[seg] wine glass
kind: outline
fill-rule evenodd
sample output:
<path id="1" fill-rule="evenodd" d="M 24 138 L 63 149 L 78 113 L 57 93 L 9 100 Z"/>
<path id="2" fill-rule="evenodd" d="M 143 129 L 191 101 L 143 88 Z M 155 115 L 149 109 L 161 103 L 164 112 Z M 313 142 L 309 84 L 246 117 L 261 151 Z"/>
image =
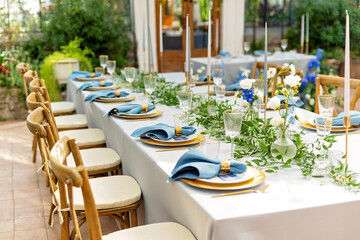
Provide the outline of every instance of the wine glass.
<path id="1" fill-rule="evenodd" d="M 112 80 L 112 76 L 115 72 L 116 66 L 116 61 L 110 60 L 108 60 L 106 66 L 107 71 L 110 75 L 111 76 L 111 80 Z"/>
<path id="2" fill-rule="evenodd" d="M 145 76 L 144 77 L 144 81 L 145 91 L 149 93 L 150 95 L 155 91 L 156 85 L 156 76 L 147 75 Z"/>
<path id="3" fill-rule="evenodd" d="M 216 86 L 217 86 L 216 88 L 217 90 L 222 83 L 223 81 L 223 70 L 221 69 L 213 69 L 212 72 L 213 81 Z"/>
<path id="4" fill-rule="evenodd" d="M 285 51 L 288 45 L 288 43 L 287 39 L 281 39 L 281 48 L 284 52 Z"/>
<path id="5" fill-rule="evenodd" d="M 105 73 L 105 67 L 106 69 L 108 59 L 108 55 L 100 55 L 99 57 L 100 63 L 100 65 L 104 70 Z"/>
<path id="6" fill-rule="evenodd" d="M 226 135 L 227 136 L 231 138 L 231 156 L 230 160 L 234 160 L 234 139 L 235 137 L 240 135 L 242 122 L 243 117 L 244 113 L 242 109 L 238 109 L 236 110 L 228 110 L 224 111 L 223 115 L 224 119 L 224 124 Z"/>
<path id="7" fill-rule="evenodd" d="M 246 41 L 244 43 L 244 50 L 246 55 L 247 55 L 249 50 L 250 50 L 250 42 Z"/>
<path id="8" fill-rule="evenodd" d="M 320 116 L 328 117 L 332 117 L 333 115 L 334 108 L 335 104 L 335 97 L 330 95 L 320 95 L 319 97 L 318 95 L 319 109 Z"/>
<path id="9" fill-rule="evenodd" d="M 132 83 L 134 81 L 136 73 L 136 69 L 133 67 L 125 67 L 124 70 L 125 78 L 127 82 Z"/>
<path id="10" fill-rule="evenodd" d="M 178 96 L 180 108 L 183 110 L 184 114 L 187 114 L 191 108 L 193 93 L 191 90 L 183 90 L 178 92 Z"/>

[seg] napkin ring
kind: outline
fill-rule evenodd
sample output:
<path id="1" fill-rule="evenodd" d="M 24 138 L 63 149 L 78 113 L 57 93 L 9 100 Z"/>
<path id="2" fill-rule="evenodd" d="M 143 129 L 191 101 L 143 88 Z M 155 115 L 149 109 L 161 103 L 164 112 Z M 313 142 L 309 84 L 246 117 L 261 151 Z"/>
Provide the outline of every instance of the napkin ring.
<path id="1" fill-rule="evenodd" d="M 175 135 L 177 136 L 181 136 L 182 134 L 182 128 L 180 127 L 175 127 Z"/>
<path id="2" fill-rule="evenodd" d="M 142 112 L 147 112 L 148 110 L 147 105 L 142 105 Z"/>
<path id="3" fill-rule="evenodd" d="M 230 162 L 226 161 L 222 161 L 224 162 L 221 162 L 221 170 L 222 172 L 226 172 L 226 173 L 230 172 Z"/>
<path id="4" fill-rule="evenodd" d="M 224 85 L 221 86 L 221 91 L 225 91 L 225 89 L 226 89 Z"/>
<path id="5" fill-rule="evenodd" d="M 91 73 L 91 76 L 92 78 L 95 77 L 95 73 Z"/>
<path id="6" fill-rule="evenodd" d="M 101 87 L 105 86 L 105 81 L 100 81 L 100 86 L 103 86 Z"/>
<path id="7" fill-rule="evenodd" d="M 115 95 L 116 97 L 120 97 L 120 91 L 115 91 Z"/>

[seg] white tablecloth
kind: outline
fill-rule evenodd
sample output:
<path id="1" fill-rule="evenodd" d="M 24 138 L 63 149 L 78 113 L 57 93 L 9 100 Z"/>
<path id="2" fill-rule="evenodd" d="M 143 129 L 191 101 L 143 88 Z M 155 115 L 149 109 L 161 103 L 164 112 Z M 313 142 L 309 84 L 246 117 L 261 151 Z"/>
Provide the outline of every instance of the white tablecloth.
<path id="1" fill-rule="evenodd" d="M 94 102 L 83 102 L 84 97 L 90 93 L 86 91 L 80 92 L 76 90 L 82 83 L 74 81 L 68 81 L 68 100 L 75 101 L 78 113 L 86 113 L 89 123 L 89 127 L 97 127 L 104 130 L 107 141 L 107 146 L 114 148 L 121 156 L 124 174 L 132 176 L 136 179 L 141 187 L 143 195 L 142 208 L 139 213 L 140 223 L 151 223 L 169 221 L 179 222 L 191 230 L 197 239 L 230 240 L 239 239 L 244 240 L 286 240 L 290 239 L 301 240 L 308 239 L 345 240 L 359 239 L 360 231 L 358 225 L 360 221 L 360 196 L 333 184 L 319 184 L 323 181 L 329 182 L 329 179 L 304 178 L 296 167 L 282 170 L 275 174 L 266 174 L 266 182 L 271 185 L 265 193 L 258 194 L 254 193 L 231 196 L 220 198 L 211 198 L 211 196 L 222 192 L 199 189 L 190 186 L 180 181 L 165 183 L 168 177 L 177 161 L 186 150 L 182 150 L 166 152 L 154 152 L 160 148 L 142 143 L 140 140 L 132 138 L 130 134 L 139 127 L 153 125 L 160 122 L 173 125 L 172 115 L 181 111 L 173 107 L 157 106 L 165 112 L 158 120 L 131 122 L 114 117 L 102 117 L 103 114 L 116 105 Z M 356 171 L 360 171 L 360 161 L 358 161 L 360 134 L 350 136 L 350 149 L 349 156 L 350 168 Z M 344 150 L 344 136 L 339 136 L 333 149 Z M 222 143 L 220 157 L 229 156 L 230 145 Z M 316 135 L 313 131 L 306 135 L 307 140 L 314 140 Z M 176 74 L 164 74 L 165 77 L 171 76 L 177 79 Z M 198 88 L 197 91 L 205 90 L 207 88 Z M 304 111 L 307 116 L 311 114 Z"/>
<path id="2" fill-rule="evenodd" d="M 237 58 L 233 58 L 228 61 L 224 60 L 225 72 L 225 83 L 229 84 L 233 83 L 234 79 L 238 75 L 240 68 L 248 69 L 252 71 L 255 61 L 264 61 L 264 56 L 257 57 L 250 55 L 242 55 Z M 268 57 L 268 62 L 281 65 L 285 63 L 291 64 L 292 62 L 296 68 L 300 68 L 304 71 L 304 75 L 307 72 L 309 61 L 316 58 L 315 56 L 311 55 L 300 54 L 291 52 L 287 52 L 283 53 L 277 52 L 272 55 Z M 205 71 L 204 74 L 206 74 L 207 58 L 203 57 L 201 58 L 191 58 L 191 60 L 194 64 L 194 74 L 200 67 L 205 67 Z M 212 58 L 211 61 L 212 68 L 219 68 L 221 65 L 221 59 Z"/>

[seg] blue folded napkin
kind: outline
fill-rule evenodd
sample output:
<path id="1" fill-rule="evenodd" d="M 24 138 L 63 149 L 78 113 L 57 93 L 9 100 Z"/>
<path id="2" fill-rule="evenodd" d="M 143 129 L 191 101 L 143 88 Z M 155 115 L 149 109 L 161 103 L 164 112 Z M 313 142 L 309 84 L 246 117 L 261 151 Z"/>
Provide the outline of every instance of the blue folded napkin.
<path id="1" fill-rule="evenodd" d="M 351 123 L 351 125 L 360 125 L 360 112 L 358 111 L 350 111 Z M 344 112 L 342 112 L 338 114 L 338 117 L 334 118 L 333 119 L 333 126 L 341 126 L 345 125 L 343 123 Z"/>
<path id="2" fill-rule="evenodd" d="M 227 51 L 220 51 L 219 56 L 226 57 L 224 56 L 230 55 L 231 57 L 231 53 Z"/>
<path id="3" fill-rule="evenodd" d="M 115 98 L 116 96 L 116 92 L 118 91 L 112 90 L 101 90 L 103 91 L 99 91 L 89 94 L 85 99 L 85 101 L 89 101 L 91 102 L 98 98 Z M 130 94 L 124 91 L 120 91 L 120 96 L 118 97 L 125 97 L 129 95 Z"/>
<path id="4" fill-rule="evenodd" d="M 202 152 L 197 149 L 191 150 L 185 153 L 178 161 L 170 175 L 167 182 L 176 180 L 180 178 L 194 179 L 201 178 L 208 179 L 217 176 L 221 171 L 221 161 L 216 159 L 212 159 L 207 156 L 205 156 Z M 245 172 L 247 169 L 246 165 L 242 163 L 232 161 L 230 164 L 230 173 L 236 174 Z"/>
<path id="5" fill-rule="evenodd" d="M 235 84 L 227 85 L 225 89 L 227 91 L 237 91 L 242 89 L 239 83 L 233 83 Z"/>
<path id="6" fill-rule="evenodd" d="M 142 109 L 143 105 L 139 104 L 122 104 L 113 108 L 109 111 L 103 115 L 104 117 L 110 114 L 111 113 L 116 113 L 116 115 L 127 114 L 138 114 L 143 113 Z M 147 111 L 145 112 L 148 112 L 154 109 L 155 109 L 155 105 L 149 104 L 147 106 Z"/>
<path id="7" fill-rule="evenodd" d="M 109 82 L 104 82 L 104 86 L 101 86 L 101 82 L 99 81 L 88 81 L 90 82 L 86 82 L 79 87 L 78 90 L 82 91 L 83 90 L 87 89 L 89 87 L 107 87 L 113 85 L 113 83 Z"/>
<path id="8" fill-rule="evenodd" d="M 205 76 L 201 76 L 198 80 L 198 82 L 207 82 L 207 75 L 203 75 Z M 213 80 L 213 76 L 211 74 L 211 80 Z"/>
<path id="9" fill-rule="evenodd" d="M 174 137 L 175 135 L 175 127 L 167 125 L 162 123 L 158 123 L 158 124 L 151 126 L 143 127 L 136 130 L 131 134 L 131 136 L 136 137 L 147 136 L 145 137 L 153 138 L 161 140 L 168 140 Z M 189 126 L 183 126 L 181 130 L 181 134 L 184 135 L 190 135 L 196 132 L 196 128 Z"/>
<path id="10" fill-rule="evenodd" d="M 299 98 L 295 99 L 291 99 L 289 103 L 289 105 L 294 105 L 296 107 L 301 107 L 304 103 L 300 100 L 302 99 Z M 282 95 L 276 95 L 277 98 L 279 98 L 281 103 L 284 104 L 286 99 L 286 97 Z M 269 101 L 271 100 L 270 98 Z"/>
<path id="11" fill-rule="evenodd" d="M 67 78 L 70 80 L 76 80 L 78 78 L 86 78 L 95 77 L 99 77 L 102 76 L 98 73 L 95 73 L 93 77 L 92 74 L 92 73 L 84 71 L 74 70 L 73 70 L 72 74 Z"/>

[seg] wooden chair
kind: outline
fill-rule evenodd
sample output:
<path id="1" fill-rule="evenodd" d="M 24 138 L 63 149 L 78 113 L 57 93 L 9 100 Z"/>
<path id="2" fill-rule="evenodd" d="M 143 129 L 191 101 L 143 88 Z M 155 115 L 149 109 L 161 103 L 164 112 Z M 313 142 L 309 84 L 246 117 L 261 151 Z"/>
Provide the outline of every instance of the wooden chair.
<path id="1" fill-rule="evenodd" d="M 95 205 L 95 212 L 101 216 L 109 216 L 118 221 L 122 229 L 137 226 L 137 208 L 139 207 L 141 199 L 141 190 L 135 179 L 128 176 L 119 175 L 113 176 L 94 178 L 90 179 L 89 183 L 94 191 Z M 67 145 L 63 145 L 64 149 L 55 146 L 55 138 L 50 130 L 51 126 L 48 122 L 52 119 L 44 108 L 40 107 L 28 115 L 27 122 L 27 126 L 32 133 L 37 136 L 40 151 L 44 164 L 44 168 L 50 182 L 50 188 L 52 195 L 52 201 L 49 219 L 50 224 L 54 209 L 62 216 L 63 222 L 61 226 L 61 239 L 74 239 L 76 231 L 72 231 L 70 235 L 69 224 L 70 219 L 69 216 L 68 203 L 66 199 L 66 191 L 63 182 L 59 181 L 51 174 L 53 165 L 48 164 L 50 151 L 48 146 L 51 146 L 57 156 L 65 156 L 60 163 L 67 164 L 70 157 Z M 79 190 L 74 193 L 74 203 L 72 208 L 75 214 L 73 216 L 78 215 L 83 218 L 77 223 L 80 227 L 87 219 L 85 213 L 85 208 L 82 195 Z M 81 156 L 81 152 L 78 147 L 71 152 L 75 163 L 73 167 L 69 167 L 69 169 L 76 169 L 78 160 Z M 82 161 L 82 167 L 86 170 Z M 69 139 L 67 136 L 62 139 Z M 75 147 L 75 140 L 72 141 Z M 88 179 L 88 174 L 86 171 L 86 176 Z M 59 141 L 64 143 L 64 140 Z M 84 196 L 85 200 L 88 197 Z"/>
<path id="2" fill-rule="evenodd" d="M 315 108 L 315 112 L 319 114 L 319 106 L 318 97 L 320 94 L 320 87 L 325 95 L 329 95 L 329 93 L 326 86 L 329 86 L 344 87 L 344 78 L 342 77 L 333 76 L 325 75 L 318 75 L 316 78 L 316 91 L 315 102 L 316 100 Z M 350 79 L 350 89 L 354 89 L 355 91 L 350 103 L 350 110 L 354 110 L 356 104 L 359 99 L 360 95 L 360 80 L 358 79 Z M 337 114 L 336 110 L 334 110 L 334 111 L 334 115 L 336 118 Z"/>
<path id="3" fill-rule="evenodd" d="M 297 69 L 296 67 L 295 71 L 295 75 L 301 76 L 299 77 L 302 79 L 304 75 L 303 74 L 303 70 L 301 69 Z M 290 71 L 286 71 L 281 74 L 280 73 L 281 81 L 283 83 L 285 77 L 291 74 Z M 272 97 L 275 96 L 275 92 L 277 88 L 277 78 L 276 80 L 272 86 Z M 281 69 L 282 71 L 283 66 L 277 65 L 277 71 L 278 73 Z"/>
<path id="4" fill-rule="evenodd" d="M 252 75 L 252 79 L 255 79 L 256 77 L 256 72 L 258 72 L 260 77 L 262 77 L 262 72 L 264 68 L 264 62 L 258 61 L 254 64 Z M 271 96 L 273 96 L 275 95 L 276 87 L 276 79 L 271 78 L 273 79 L 268 79 L 268 90 L 270 87 L 271 91 Z M 268 63 L 268 68 L 274 68 L 278 71 L 278 64 Z M 274 86 L 275 84 L 275 88 Z"/>
<path id="5" fill-rule="evenodd" d="M 23 77 L 25 73 L 29 70 L 29 65 L 26 63 L 20 62 L 22 63 L 19 63 L 16 67 L 16 71 L 20 74 L 22 78 L 22 82 L 26 98 L 28 96 L 28 92 L 26 83 L 24 77 Z"/>
<path id="6" fill-rule="evenodd" d="M 51 152 L 50 159 L 50 163 L 53 170 L 59 181 L 59 189 L 61 190 L 60 199 L 62 204 L 67 205 L 69 202 L 70 214 L 74 222 L 74 227 L 77 237 L 81 240 L 81 234 L 77 223 L 76 214 L 76 201 L 74 201 L 78 195 L 80 191 L 76 191 L 73 187 L 81 188 L 82 198 L 84 202 L 85 212 L 87 223 L 89 238 L 93 240 L 110 239 L 131 239 L 178 240 L 193 240 L 195 239 L 191 232 L 183 226 L 179 224 L 170 222 L 153 224 L 118 231 L 102 237 L 102 233 L 98 213 L 96 209 L 96 191 L 89 180 L 77 146 L 74 140 L 65 137 L 55 144 L 55 145 Z M 66 166 L 66 157 L 71 153 L 75 156 L 76 168 L 70 168 Z"/>

